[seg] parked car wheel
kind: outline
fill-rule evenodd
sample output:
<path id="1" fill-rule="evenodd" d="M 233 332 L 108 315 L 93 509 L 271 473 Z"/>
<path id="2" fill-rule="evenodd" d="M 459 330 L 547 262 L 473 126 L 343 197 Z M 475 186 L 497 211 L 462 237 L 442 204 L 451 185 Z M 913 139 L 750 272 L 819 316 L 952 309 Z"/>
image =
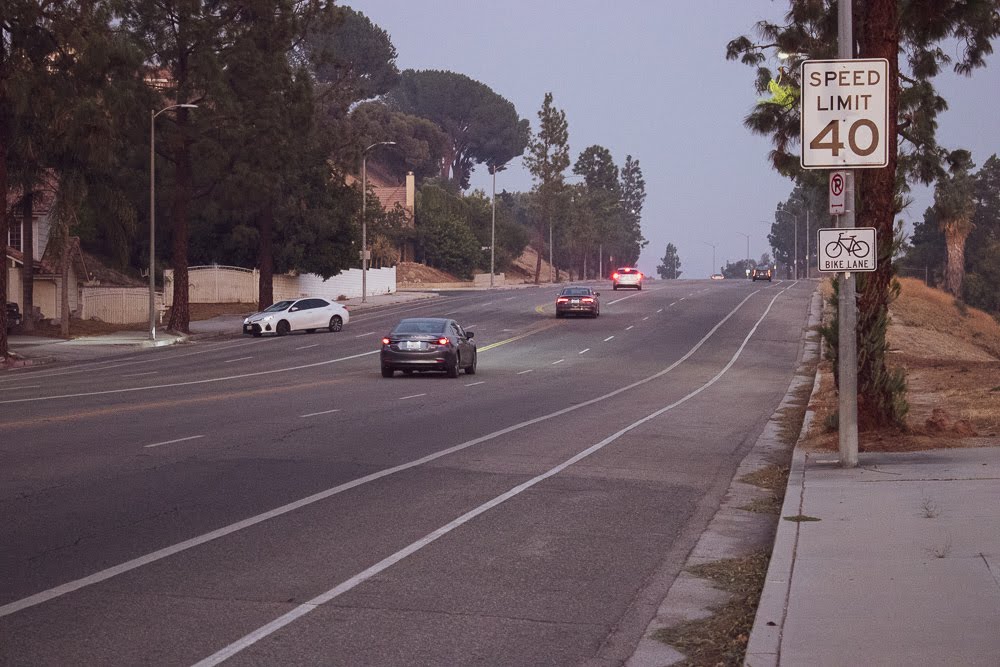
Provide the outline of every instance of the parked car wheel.
<path id="1" fill-rule="evenodd" d="M 330 332 L 338 332 L 342 330 L 343 326 L 343 320 L 339 315 L 335 315 L 331 317 L 328 327 Z"/>
<path id="2" fill-rule="evenodd" d="M 287 321 L 283 320 L 277 324 L 276 329 L 276 334 L 279 336 L 284 336 L 290 332 L 290 325 Z"/>

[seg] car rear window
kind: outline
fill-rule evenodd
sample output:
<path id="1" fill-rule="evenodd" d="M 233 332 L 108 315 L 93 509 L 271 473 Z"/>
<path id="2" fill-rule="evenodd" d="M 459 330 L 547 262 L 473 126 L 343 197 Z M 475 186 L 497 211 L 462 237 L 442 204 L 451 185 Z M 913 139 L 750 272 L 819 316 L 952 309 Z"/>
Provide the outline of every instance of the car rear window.
<path id="1" fill-rule="evenodd" d="M 591 290 L 588 288 L 567 288 L 562 291 L 561 296 L 587 296 L 591 294 Z"/>
<path id="2" fill-rule="evenodd" d="M 444 332 L 448 321 L 420 320 L 402 320 L 393 331 L 394 334 L 435 334 Z"/>

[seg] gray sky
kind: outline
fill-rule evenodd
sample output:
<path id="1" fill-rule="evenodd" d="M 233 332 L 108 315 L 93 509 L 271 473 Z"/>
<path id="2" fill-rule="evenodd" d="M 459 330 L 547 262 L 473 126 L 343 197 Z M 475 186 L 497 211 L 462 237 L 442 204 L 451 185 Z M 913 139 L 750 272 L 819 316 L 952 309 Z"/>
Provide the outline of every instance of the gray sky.
<path id="1" fill-rule="evenodd" d="M 779 20 L 788 3 L 764 0 L 691 2 L 620 0 L 507 0 L 499 3 L 476 0 L 355 0 L 345 2 L 388 31 L 397 50 L 399 69 L 443 69 L 462 73 L 487 85 L 506 98 L 537 128 L 537 112 L 547 91 L 568 117 L 572 161 L 586 147 L 597 143 L 609 149 L 620 168 L 628 154 L 639 160 L 647 186 L 642 228 L 649 243 L 639 261 L 640 270 L 653 274 L 668 242 L 677 245 L 685 278 L 706 277 L 725 262 L 744 258 L 749 234 L 752 258 L 770 250 L 766 241 L 776 204 L 786 198 L 793 185 L 768 167 L 769 141 L 743 129 L 742 120 L 755 103 L 751 68 L 725 60 L 725 46 L 732 37 L 750 33 L 757 20 Z M 978 166 L 1000 149 L 1000 58 L 995 56 L 970 79 L 945 74 L 936 83 L 951 107 L 940 120 L 939 142 L 948 147 L 969 147 Z M 519 158 L 498 176 L 497 189 L 529 190 L 534 183 Z M 933 194 L 922 187 L 913 192 L 914 204 L 901 215 L 910 223 L 921 220 Z M 472 186 L 490 192 L 489 176 L 481 166 L 473 175 Z"/>

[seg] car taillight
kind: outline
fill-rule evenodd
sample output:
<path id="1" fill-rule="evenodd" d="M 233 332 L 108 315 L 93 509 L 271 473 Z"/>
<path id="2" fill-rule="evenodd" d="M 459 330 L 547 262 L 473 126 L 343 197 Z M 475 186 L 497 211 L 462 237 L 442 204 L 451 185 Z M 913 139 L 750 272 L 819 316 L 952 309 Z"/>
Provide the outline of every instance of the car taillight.
<path id="1" fill-rule="evenodd" d="M 384 337 L 381 342 L 382 342 L 383 345 L 390 345 L 391 341 L 388 337 Z"/>
<path id="2" fill-rule="evenodd" d="M 442 337 L 437 340 L 437 344 L 439 345 L 446 346 L 450 344 L 450 339 L 446 337 Z"/>
<path id="3" fill-rule="evenodd" d="M 594 299 L 590 297 L 585 297 L 580 300 L 584 303 L 593 303 Z"/>
<path id="4" fill-rule="evenodd" d="M 565 303 L 569 302 L 569 299 L 566 297 L 560 297 L 558 298 L 557 299 L 557 303 Z"/>
<path id="5" fill-rule="evenodd" d="M 619 277 L 619 275 L 616 271 L 612 276 L 613 279 L 618 279 Z"/>

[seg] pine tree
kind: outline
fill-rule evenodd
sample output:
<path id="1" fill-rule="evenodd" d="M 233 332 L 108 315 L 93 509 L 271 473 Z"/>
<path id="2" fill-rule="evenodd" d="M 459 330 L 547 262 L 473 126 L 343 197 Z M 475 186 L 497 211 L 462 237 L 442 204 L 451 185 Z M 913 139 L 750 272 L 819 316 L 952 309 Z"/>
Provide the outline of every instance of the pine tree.
<path id="1" fill-rule="evenodd" d="M 528 153 L 524 158 L 525 165 L 533 175 L 536 181 L 535 191 L 541 204 L 541 215 L 537 222 L 537 242 L 538 257 L 536 263 L 534 282 L 539 284 L 542 258 L 541 250 L 546 244 L 544 240 L 547 231 L 551 231 L 556 203 L 564 187 L 563 173 L 570 163 L 568 140 L 568 124 L 565 113 L 553 105 L 553 94 L 548 92 L 538 113 L 539 123 L 539 131 L 528 143 Z"/>

